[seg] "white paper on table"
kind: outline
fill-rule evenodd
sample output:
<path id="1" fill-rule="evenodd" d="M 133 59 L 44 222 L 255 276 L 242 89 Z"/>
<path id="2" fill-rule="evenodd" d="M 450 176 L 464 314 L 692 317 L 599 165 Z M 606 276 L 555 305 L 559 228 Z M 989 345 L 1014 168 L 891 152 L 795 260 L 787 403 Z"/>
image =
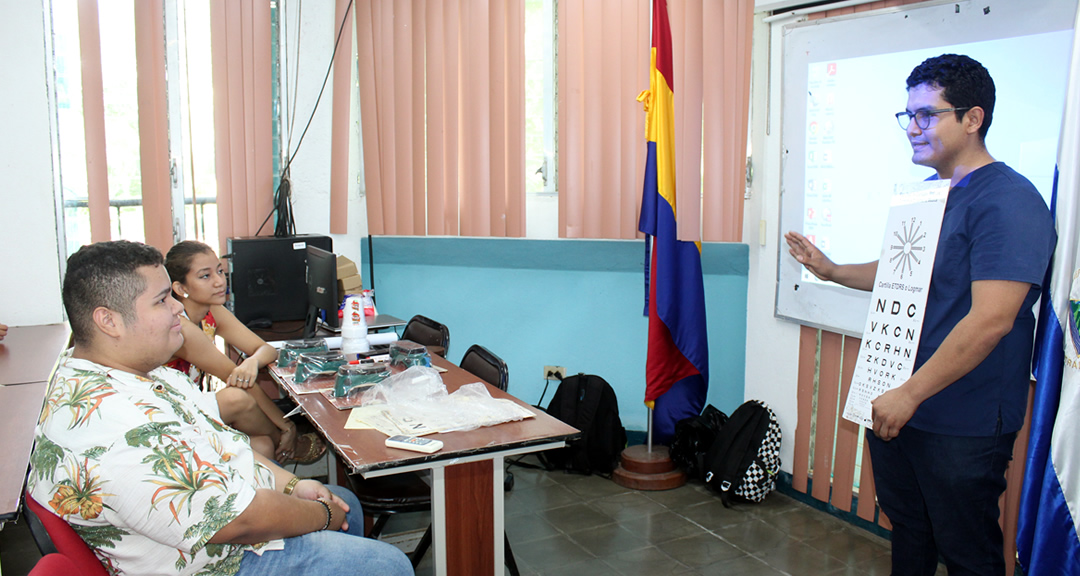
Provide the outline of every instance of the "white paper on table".
<path id="1" fill-rule="evenodd" d="M 421 420 L 417 419 L 405 414 L 398 413 L 386 406 L 384 406 L 383 416 L 400 430 L 402 434 L 410 436 L 421 436 L 438 432 L 442 430 L 442 428 L 433 427 Z"/>
<path id="2" fill-rule="evenodd" d="M 369 412 L 372 412 L 372 408 L 378 408 L 370 406 L 368 407 L 358 407 L 351 409 L 350 413 L 344 428 L 347 429 L 379 429 L 369 421 L 375 418 L 369 418 Z M 376 415 L 381 410 L 375 410 Z"/>
<path id="3" fill-rule="evenodd" d="M 400 435 L 405 433 L 393 422 L 386 416 L 386 404 L 378 404 L 353 408 L 345 425 L 345 429 L 374 429 L 379 431 L 388 436 Z M 435 430 L 431 430 L 425 434 L 429 434 L 435 432 Z"/>

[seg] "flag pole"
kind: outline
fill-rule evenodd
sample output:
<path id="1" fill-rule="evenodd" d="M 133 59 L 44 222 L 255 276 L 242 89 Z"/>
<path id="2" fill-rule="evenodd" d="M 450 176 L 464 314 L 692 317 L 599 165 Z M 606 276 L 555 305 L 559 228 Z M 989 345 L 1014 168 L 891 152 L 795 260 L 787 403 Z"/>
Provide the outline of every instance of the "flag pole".
<path id="1" fill-rule="evenodd" d="M 677 381 L 695 374 L 701 375 L 692 390 L 683 384 L 677 394 L 661 405 L 665 410 L 663 437 L 668 438 L 673 415 L 686 410 L 680 405 L 695 401 L 707 384 L 707 343 L 704 326 L 704 294 L 699 243 L 681 243 L 677 240 L 674 156 L 673 69 L 670 28 L 667 11 L 667 0 L 652 0 L 652 37 L 650 63 L 649 88 L 638 95 L 645 108 L 647 150 L 639 229 L 645 236 L 645 311 L 650 320 L 646 365 L 647 443 L 625 447 L 612 477 L 618 485 L 637 490 L 665 490 L 684 485 L 687 477 L 671 460 L 669 449 L 661 444 L 653 451 L 654 402 L 659 396 L 668 394 Z M 687 274 L 698 282 L 680 282 Z M 650 239 L 657 243 L 650 254 Z"/>
<path id="2" fill-rule="evenodd" d="M 653 412 L 653 408 L 648 408 L 647 431 L 647 450 L 650 454 L 652 452 L 653 440 L 652 422 Z"/>
<path id="3" fill-rule="evenodd" d="M 612 480 L 621 486 L 636 490 L 656 491 L 677 488 L 685 484 L 687 479 L 685 472 L 677 467 L 671 458 L 669 449 L 660 443 L 653 448 L 653 424 L 654 408 L 648 408 L 647 431 L 647 443 L 628 446 L 621 452 L 618 465 L 612 473 Z"/>

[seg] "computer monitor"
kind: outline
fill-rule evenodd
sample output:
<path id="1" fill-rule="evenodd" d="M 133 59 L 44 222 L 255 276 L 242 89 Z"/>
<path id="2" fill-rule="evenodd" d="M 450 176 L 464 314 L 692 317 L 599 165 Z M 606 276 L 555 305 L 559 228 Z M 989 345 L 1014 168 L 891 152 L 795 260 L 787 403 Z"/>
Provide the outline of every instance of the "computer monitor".
<path id="1" fill-rule="evenodd" d="M 337 267 L 335 254 L 308 244 L 306 248 L 307 268 L 306 276 L 307 282 L 308 308 L 305 325 L 304 338 L 314 337 L 317 327 L 317 321 L 320 311 L 325 312 L 325 323 L 334 329 L 340 326 L 338 315 L 340 301 L 337 289 Z"/>

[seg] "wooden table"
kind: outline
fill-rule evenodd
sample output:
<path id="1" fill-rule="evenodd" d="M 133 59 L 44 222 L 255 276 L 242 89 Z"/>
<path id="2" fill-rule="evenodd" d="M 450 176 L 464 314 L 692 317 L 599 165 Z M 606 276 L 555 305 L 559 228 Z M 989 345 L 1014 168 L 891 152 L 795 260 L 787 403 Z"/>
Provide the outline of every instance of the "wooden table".
<path id="1" fill-rule="evenodd" d="M 48 380 L 60 352 L 66 348 L 70 333 L 67 324 L 51 324 L 47 325 L 11 327 L 4 341 L 0 341 L 0 385 L 21 384 Z"/>
<path id="2" fill-rule="evenodd" d="M 0 527 L 5 522 L 14 520 L 18 517 L 29 460 L 33 445 L 35 429 L 48 386 L 47 380 L 19 385 L 0 386 L 0 436 L 3 440 L 0 444 L 0 504 Z"/>
<path id="3" fill-rule="evenodd" d="M 320 393 L 298 394 L 290 387 L 292 369 L 272 366 L 270 372 L 274 378 L 304 410 L 312 422 L 325 436 L 348 468 L 366 478 L 423 470 L 432 470 L 432 524 L 435 571 L 437 575 L 470 576 L 502 574 L 504 562 L 504 502 L 503 471 L 505 457 L 563 447 L 566 440 L 579 434 L 574 428 L 489 385 L 488 390 L 494 398 L 508 398 L 535 413 L 536 417 L 471 431 L 429 435 L 445 443 L 443 449 L 433 454 L 407 452 L 385 447 L 386 436 L 376 430 L 345 430 L 344 426 L 350 410 L 337 410 Z M 433 354 L 432 363 L 447 370 L 442 376 L 449 392 L 481 379 Z"/>
<path id="4" fill-rule="evenodd" d="M 0 440 L 0 502 L 0 524 L 17 518 L 30 455 L 33 445 L 35 428 L 48 386 L 48 382 L 60 354 L 66 347 L 70 336 L 67 324 L 47 325 L 11 327 L 0 345 Z"/>

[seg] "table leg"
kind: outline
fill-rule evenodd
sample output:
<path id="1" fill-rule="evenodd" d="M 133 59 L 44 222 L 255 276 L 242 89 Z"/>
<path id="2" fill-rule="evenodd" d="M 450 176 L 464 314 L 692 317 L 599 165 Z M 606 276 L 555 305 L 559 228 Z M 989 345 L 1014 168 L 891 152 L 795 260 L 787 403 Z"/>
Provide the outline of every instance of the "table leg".
<path id="1" fill-rule="evenodd" d="M 327 459 L 327 478 L 329 483 L 335 483 L 340 486 L 346 487 L 350 486 L 347 476 L 349 472 L 347 464 L 341 460 L 339 454 L 329 445 L 330 441 L 323 438 L 328 444 L 327 452 L 325 456 Z"/>
<path id="2" fill-rule="evenodd" d="M 503 537 L 501 529 L 496 543 L 496 524 L 502 526 L 501 517 L 496 520 L 496 511 L 502 512 L 502 493 L 501 476 L 496 490 L 495 466 L 502 458 L 494 458 L 433 469 L 433 521 L 436 573 L 448 576 L 477 576 L 497 573 L 497 559 L 501 565 Z"/>

